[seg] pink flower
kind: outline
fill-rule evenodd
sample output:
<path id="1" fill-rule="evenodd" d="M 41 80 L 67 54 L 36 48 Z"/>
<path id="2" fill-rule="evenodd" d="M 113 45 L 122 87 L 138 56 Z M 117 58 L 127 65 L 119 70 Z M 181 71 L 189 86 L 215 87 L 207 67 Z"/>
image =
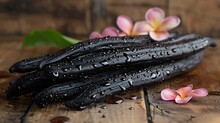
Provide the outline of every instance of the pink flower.
<path id="1" fill-rule="evenodd" d="M 176 103 L 181 104 L 187 103 L 190 99 L 200 97 L 204 97 L 208 95 L 208 91 L 204 88 L 201 88 L 193 90 L 193 85 L 191 84 L 185 87 L 180 88 L 176 90 L 168 88 L 167 88 L 161 91 L 161 97 L 162 99 L 167 101 L 171 100 L 175 100 Z"/>
<path id="2" fill-rule="evenodd" d="M 147 23 L 141 25 L 144 26 L 149 32 L 149 34 L 151 38 L 157 41 L 160 41 L 168 38 L 169 35 L 168 30 L 172 29 L 176 27 L 180 24 L 180 19 L 176 16 L 172 16 L 165 18 L 164 19 L 165 15 L 163 10 L 159 8 L 152 8 L 148 10 L 145 15 L 145 20 L 146 18 Z"/>
<path id="3" fill-rule="evenodd" d="M 124 33 L 120 33 L 121 36 L 125 36 L 126 35 L 130 36 L 139 35 L 144 35 L 148 34 L 148 32 L 147 28 L 144 28 L 145 22 L 141 21 L 143 22 L 136 22 L 134 25 L 133 23 L 129 16 L 123 15 L 119 15 L 116 21 L 116 22 L 118 26 L 122 31 Z"/>
<path id="4" fill-rule="evenodd" d="M 89 39 L 100 38 L 108 36 L 118 36 L 119 35 L 119 31 L 114 27 L 109 27 L 105 28 L 103 32 L 101 34 L 98 32 L 92 32 L 89 37 Z"/>

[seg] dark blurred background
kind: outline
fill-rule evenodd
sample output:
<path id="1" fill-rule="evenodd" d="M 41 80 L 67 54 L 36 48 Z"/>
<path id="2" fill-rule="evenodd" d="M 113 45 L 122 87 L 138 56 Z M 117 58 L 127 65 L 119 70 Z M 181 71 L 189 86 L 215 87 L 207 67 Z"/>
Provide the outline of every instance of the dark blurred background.
<path id="1" fill-rule="evenodd" d="M 115 21 L 118 15 L 124 14 L 129 16 L 135 21 L 144 19 L 144 15 L 147 10 L 152 7 L 159 7 L 165 10 L 167 15 L 176 15 L 180 17 L 182 21 L 181 26 L 176 30 L 186 33 L 197 33 L 217 38 L 220 37 L 220 0 L 0 0 L 0 37 L 23 37 L 29 32 L 35 29 L 44 29 L 51 28 L 61 32 L 67 36 L 71 36 L 77 38 L 84 39 L 88 36 L 90 32 L 94 30 L 98 31 L 102 31 L 106 27 L 111 25 L 115 26 Z"/>

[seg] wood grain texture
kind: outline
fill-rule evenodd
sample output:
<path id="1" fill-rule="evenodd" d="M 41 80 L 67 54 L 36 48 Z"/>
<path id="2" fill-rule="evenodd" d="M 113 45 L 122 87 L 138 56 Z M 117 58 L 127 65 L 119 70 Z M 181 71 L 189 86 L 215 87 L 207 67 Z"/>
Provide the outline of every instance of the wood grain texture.
<path id="1" fill-rule="evenodd" d="M 0 3 L 0 34 L 4 36 L 7 35 L 21 35 L 21 36 L 25 35 L 31 31 L 37 29 L 45 29 L 52 28 L 61 32 L 67 35 L 89 35 L 87 34 L 91 31 L 90 24 L 90 1 L 88 0 L 80 0 L 82 1 L 74 0 L 65 0 L 65 2 L 57 0 L 52 1 L 50 0 L 44 0 L 20 1 L 8 0 L 10 1 Z"/>
<path id="2" fill-rule="evenodd" d="M 219 80 L 220 72 L 220 48 L 209 48 L 202 63 L 194 70 L 186 74 L 167 81 L 163 83 L 158 83 L 158 84 L 149 86 L 145 89 L 139 89 L 133 90 L 123 95 L 118 95 L 123 97 L 124 101 L 122 104 L 114 104 L 98 103 L 97 105 L 82 111 L 76 111 L 65 108 L 62 103 L 54 104 L 42 109 L 31 103 L 31 96 L 27 95 L 23 96 L 16 100 L 11 101 L 7 101 L 5 92 L 10 81 L 20 76 L 17 74 L 8 75 L 7 71 L 8 67 L 16 61 L 24 58 L 41 54 L 45 54 L 49 52 L 54 52 L 56 49 L 46 47 L 30 48 L 21 50 L 19 47 L 19 42 L 12 41 L 8 42 L 4 41 L 0 43 L 0 73 L 2 77 L 0 75 L 0 122 L 20 122 L 33 123 L 50 122 L 54 118 L 58 116 L 64 116 L 70 118 L 69 122 L 84 123 L 145 123 L 148 121 L 158 123 L 177 123 L 181 122 L 198 123 L 215 123 L 219 121 L 220 107 L 219 99 L 220 93 L 220 78 Z M 168 102 L 160 100 L 160 91 L 165 88 L 169 87 L 174 89 L 184 86 L 190 83 L 194 83 L 194 88 L 206 87 L 209 91 L 209 96 L 202 98 L 194 99 L 185 105 L 178 105 L 173 102 Z M 125 99 L 125 97 L 129 95 L 139 95 L 142 99 L 134 100 Z M 146 93 L 148 95 L 144 95 L 144 90 Z M 106 108 L 102 109 L 104 105 Z M 27 108 L 31 105 L 30 109 Z M 24 115 L 23 119 L 20 118 Z"/>
<path id="3" fill-rule="evenodd" d="M 220 93 L 220 77 L 219 79 L 220 73 L 220 69 L 219 62 L 220 64 L 219 50 L 218 48 L 212 49 L 210 48 L 206 54 L 204 59 L 201 64 L 192 71 L 184 75 L 162 83 L 148 87 L 146 90 L 148 94 L 151 112 L 152 121 L 156 123 L 175 123 L 186 122 L 195 123 L 199 122 L 200 123 L 204 123 L 208 122 L 211 123 L 215 123 L 220 120 L 219 116 L 220 114 L 220 97 L 219 99 Z M 195 89 L 203 87 L 208 89 L 209 93 L 209 96 L 202 98 L 193 99 L 188 103 L 184 105 L 178 105 L 171 101 L 163 101 L 160 97 L 160 93 L 162 89 L 167 88 L 172 88 L 176 89 L 187 85 L 192 83 Z"/>
<path id="4" fill-rule="evenodd" d="M 69 109 L 65 107 L 61 104 L 57 104 L 51 105 L 45 108 L 41 109 L 35 105 L 32 106 L 30 110 L 26 116 L 24 121 L 29 123 L 30 122 L 40 123 L 44 122 L 45 123 L 50 122 L 50 120 L 56 117 L 60 116 L 64 116 L 70 118 L 69 122 L 84 123 L 146 123 L 146 110 L 142 88 L 141 90 L 137 90 L 128 92 L 127 94 L 122 97 L 125 97 L 131 95 L 137 95 L 141 98 L 136 100 L 131 100 L 123 98 L 124 102 L 121 104 L 114 104 L 100 103 L 95 106 L 86 109 L 81 111 L 76 111 Z"/>
<path id="5" fill-rule="evenodd" d="M 13 0 L 0 0 L 0 37 L 11 36 L 24 36 L 31 31 L 37 29 L 46 29 L 51 28 L 57 30 L 66 35 L 76 37 L 74 38 L 88 37 L 92 31 L 97 31 L 101 32 L 105 27 L 110 26 L 116 26 L 115 22 L 118 15 L 127 15 L 131 17 L 135 21 L 144 20 L 144 15 L 146 11 L 150 8 L 155 7 L 160 7 L 165 11 L 167 15 L 176 15 L 180 17 L 182 21 L 181 27 L 176 30 L 186 33 L 197 33 L 214 37 L 220 37 L 220 28 L 219 24 L 220 18 L 219 14 L 220 8 L 220 1 L 218 0 L 173 0 L 79 0 L 67 0 L 63 1 L 57 0 L 30 0 L 32 1 L 25 0 L 21 0 L 17 1 Z"/>
<path id="6" fill-rule="evenodd" d="M 99 104 L 92 108 L 81 111 L 76 111 L 70 110 L 66 108 L 61 104 L 54 104 L 42 109 L 31 103 L 31 95 L 22 96 L 15 100 L 11 101 L 7 101 L 5 92 L 10 81 L 20 76 L 16 74 L 11 74 L 7 73 L 7 70 L 14 62 L 28 57 L 54 52 L 56 49 L 45 47 L 38 47 L 32 48 L 32 47 L 21 50 L 19 47 L 19 42 L 14 42 L 1 42 L 0 49 L 0 67 L 2 78 L 0 75 L 0 99 L 1 97 L 0 106 L 1 109 L 0 114 L 0 122 L 31 122 L 41 123 L 44 122 L 50 122 L 51 119 L 58 116 L 66 116 L 70 118 L 70 122 L 85 123 L 110 123 L 114 122 L 123 123 L 127 122 L 132 123 L 146 123 L 146 109 L 144 99 L 143 89 L 131 91 L 126 95 L 122 95 L 124 102 L 121 104 L 109 104 L 103 103 Z M 124 98 L 130 95 L 136 95 L 140 97 L 140 99 L 134 100 L 126 99 Z M 106 106 L 106 109 L 103 109 L 103 106 Z M 20 117 L 25 115 L 24 119 Z M 6 51 L 9 49 L 13 49 L 14 50 Z M 27 108 L 31 105 L 31 109 Z M 28 112 L 26 115 L 26 110 Z"/>
<path id="7" fill-rule="evenodd" d="M 0 122 L 3 123 L 12 123 L 21 122 L 21 118 L 25 113 L 27 109 L 31 102 L 31 100 L 30 95 L 23 96 L 23 97 L 17 100 L 12 100 L 8 101 L 6 98 L 6 93 L 9 82 L 19 76 L 19 74 L 9 74 L 7 70 L 14 62 L 28 57 L 38 55 L 43 53 L 52 52 L 49 48 L 29 48 L 25 50 L 22 51 L 19 46 L 19 42 L 17 41 L 1 41 L 0 46 L 0 93 Z"/>
<path id="8" fill-rule="evenodd" d="M 136 1 L 132 0 L 119 0 L 121 1 L 113 0 L 105 0 L 108 5 L 123 5 L 127 6 L 125 5 L 141 6 L 162 6 L 162 7 L 166 6 L 166 2 L 167 2 L 166 0 L 160 1 L 162 0 L 134 0 Z"/>
<path id="9" fill-rule="evenodd" d="M 158 1 L 160 0 L 139 0 L 135 1 L 131 0 L 123 0 L 119 1 L 115 0 L 92 0 L 92 10 L 91 14 L 92 20 L 91 24 L 92 30 L 96 30 L 100 32 L 106 27 L 109 26 L 113 26 L 117 27 L 116 22 L 117 17 L 120 15 L 125 15 L 130 16 L 133 21 L 139 21 L 144 20 L 144 17 L 146 10 L 154 6 L 157 6 L 167 11 L 166 4 L 165 0 L 160 2 Z"/>
<path id="10" fill-rule="evenodd" d="M 220 9 L 220 1 L 218 0 L 212 0 L 208 1 L 202 0 L 184 0 L 186 1 L 178 0 L 169 0 L 168 14 L 171 15 L 176 15 L 180 17 L 181 19 L 181 26 L 177 29 L 182 32 L 193 33 L 198 33 L 202 35 L 205 35 L 215 37 L 219 37 L 220 27 L 219 23 L 220 19 L 219 13 Z"/>

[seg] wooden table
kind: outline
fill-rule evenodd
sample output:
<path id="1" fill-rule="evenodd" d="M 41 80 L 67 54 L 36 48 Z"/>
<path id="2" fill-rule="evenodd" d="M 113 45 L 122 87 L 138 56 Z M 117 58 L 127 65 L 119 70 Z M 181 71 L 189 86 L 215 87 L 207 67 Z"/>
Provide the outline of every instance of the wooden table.
<path id="1" fill-rule="evenodd" d="M 220 48 L 208 48 L 205 58 L 201 64 L 192 71 L 182 76 L 177 77 L 168 81 L 147 87 L 130 91 L 125 95 L 121 95 L 125 101 L 120 104 L 109 104 L 102 102 L 91 108 L 80 111 L 74 111 L 66 108 L 61 104 L 54 104 L 42 109 L 37 107 L 31 100 L 29 95 L 23 96 L 16 100 L 10 101 L 6 100 L 6 96 L 5 91 L 10 81 L 18 76 L 17 74 L 8 74 L 7 70 L 11 64 L 26 57 L 35 56 L 40 54 L 54 51 L 54 49 L 44 47 L 36 48 L 30 48 L 21 50 L 19 47 L 19 42 L 15 41 L 4 41 L 0 43 L 0 116 L 0 123 L 9 122 L 21 122 L 36 123 L 59 122 L 59 120 L 75 123 L 145 123 L 149 122 L 162 123 L 176 123 L 183 122 L 216 123 L 220 122 L 220 76 Z M 203 98 L 195 99 L 184 105 L 179 105 L 172 102 L 166 102 L 160 99 L 160 90 L 168 87 L 173 88 L 178 88 L 184 86 L 190 83 L 193 83 L 195 88 L 204 87 L 209 90 L 209 96 Z M 136 100 L 126 99 L 124 97 L 131 96 L 133 95 L 140 96 L 140 98 Z M 57 120 L 51 120 L 54 118 L 59 119 Z"/>

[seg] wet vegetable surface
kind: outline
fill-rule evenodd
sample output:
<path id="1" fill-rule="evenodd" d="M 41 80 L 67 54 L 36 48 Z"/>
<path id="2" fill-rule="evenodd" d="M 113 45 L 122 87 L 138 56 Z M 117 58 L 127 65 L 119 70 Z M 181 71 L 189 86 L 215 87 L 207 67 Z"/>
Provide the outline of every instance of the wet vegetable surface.
<path id="1" fill-rule="evenodd" d="M 64 49 L 54 54 L 30 58 L 16 63 L 10 68 L 9 72 L 30 72 L 11 82 L 8 89 L 7 94 L 8 99 L 15 98 L 21 95 L 33 92 L 37 92 L 35 99 L 36 104 L 43 107 L 50 103 L 61 101 L 67 101 L 65 106 L 72 108 L 80 109 L 104 99 L 109 96 L 116 93 L 127 89 L 162 81 L 184 73 L 195 67 L 202 59 L 205 50 L 209 45 L 214 46 L 217 44 L 211 39 L 206 37 L 202 37 L 192 34 L 187 35 L 173 34 L 166 41 L 156 42 L 149 38 L 149 36 L 121 37 L 108 37 L 90 40 L 72 46 Z"/>

